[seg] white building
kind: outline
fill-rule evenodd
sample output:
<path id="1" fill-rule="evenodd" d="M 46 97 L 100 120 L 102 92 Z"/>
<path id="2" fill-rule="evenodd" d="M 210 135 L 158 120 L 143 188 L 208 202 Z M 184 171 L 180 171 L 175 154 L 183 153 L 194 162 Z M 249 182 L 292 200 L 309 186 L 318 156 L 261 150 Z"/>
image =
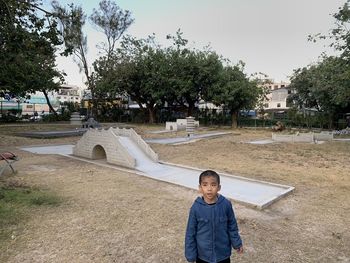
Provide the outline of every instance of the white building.
<path id="1" fill-rule="evenodd" d="M 61 103 L 61 104 L 65 102 L 80 103 L 82 99 L 83 94 L 83 90 L 79 87 L 75 85 L 71 85 L 63 84 L 57 92 L 53 91 L 54 92 L 50 92 L 50 95 Z"/>
<path id="2" fill-rule="evenodd" d="M 273 82 L 267 85 L 270 91 L 271 92 L 267 94 L 267 98 L 265 102 L 264 103 L 264 110 L 269 111 L 274 111 L 278 110 L 281 111 L 289 109 L 289 107 L 287 107 L 287 97 L 293 92 L 288 88 L 289 84 L 289 83 L 285 82 L 275 83 L 277 82 Z"/>

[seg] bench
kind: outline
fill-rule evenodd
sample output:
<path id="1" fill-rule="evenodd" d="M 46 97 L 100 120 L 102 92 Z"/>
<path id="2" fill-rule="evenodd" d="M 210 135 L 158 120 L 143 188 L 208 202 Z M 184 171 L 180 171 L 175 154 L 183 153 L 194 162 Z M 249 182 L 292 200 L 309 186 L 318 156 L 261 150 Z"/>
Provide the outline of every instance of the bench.
<path id="1" fill-rule="evenodd" d="M 19 158 L 14 154 L 10 152 L 0 152 L 0 177 L 6 169 L 7 167 L 11 168 L 12 172 L 14 173 L 16 172 L 12 165 L 15 162 L 19 160 Z"/>

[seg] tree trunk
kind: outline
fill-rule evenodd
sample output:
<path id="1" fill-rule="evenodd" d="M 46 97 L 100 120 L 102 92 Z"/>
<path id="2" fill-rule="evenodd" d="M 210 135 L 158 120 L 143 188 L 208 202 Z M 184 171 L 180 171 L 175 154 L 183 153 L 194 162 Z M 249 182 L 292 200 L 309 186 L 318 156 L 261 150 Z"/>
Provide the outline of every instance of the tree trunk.
<path id="1" fill-rule="evenodd" d="M 97 113 L 98 103 L 95 92 L 95 82 L 92 76 L 90 75 L 87 61 L 84 48 L 83 45 L 79 45 L 79 50 L 78 52 L 79 56 L 85 76 L 87 79 L 88 88 L 90 89 L 91 95 L 91 100 L 92 104 L 91 109 L 91 117 L 95 118 L 97 121 Z"/>
<path id="2" fill-rule="evenodd" d="M 51 113 L 52 111 L 54 115 L 57 116 L 57 113 L 51 104 L 46 91 L 44 88 L 42 91 L 45 97 Z"/>
<path id="3" fill-rule="evenodd" d="M 238 111 L 231 111 L 231 125 L 232 129 L 236 129 L 238 126 Z"/>
<path id="4" fill-rule="evenodd" d="M 329 129 L 333 129 L 333 114 L 331 113 L 329 113 L 328 123 L 328 127 Z M 339 127 L 338 128 L 339 130 Z"/>
<path id="5" fill-rule="evenodd" d="M 189 102 L 189 104 L 187 112 L 187 117 L 193 117 L 194 107 L 195 109 L 195 104 L 193 102 Z"/>
<path id="6" fill-rule="evenodd" d="M 155 115 L 155 111 L 154 107 L 148 106 L 147 109 L 148 109 L 149 117 L 149 123 L 151 124 L 155 123 L 156 116 Z"/>

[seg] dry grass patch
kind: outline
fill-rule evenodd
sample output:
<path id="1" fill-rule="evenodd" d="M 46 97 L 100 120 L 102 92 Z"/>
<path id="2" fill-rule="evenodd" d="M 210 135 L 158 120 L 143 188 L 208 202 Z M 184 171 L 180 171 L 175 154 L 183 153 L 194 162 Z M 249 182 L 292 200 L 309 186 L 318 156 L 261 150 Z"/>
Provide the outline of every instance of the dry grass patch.
<path id="1" fill-rule="evenodd" d="M 14 145 L 26 145 L 50 143 L 75 143 L 76 137 L 51 140 L 31 139 L 12 136 L 10 127 L 0 126 L 0 147 L 14 151 L 22 158 L 16 165 L 18 173 L 15 177 L 22 180 L 25 184 L 38 186 L 42 189 L 49 189 L 68 200 L 59 206 L 48 209 L 40 206 L 40 212 L 27 221 L 20 235 L 1 247 L 0 262 L 185 262 L 183 255 L 183 242 L 188 210 L 197 194 L 196 191 L 107 168 L 101 167 L 56 155 L 37 155 L 22 151 L 7 144 L 5 140 L 15 139 Z M 243 256 L 233 256 L 233 262 L 350 262 L 350 235 L 348 229 L 350 222 L 350 142 L 328 142 L 323 144 L 281 143 L 262 145 L 255 145 L 246 143 L 252 140 L 272 138 L 269 130 L 240 129 L 229 135 L 176 146 L 152 144 L 152 148 L 159 154 L 161 160 L 196 167 L 213 169 L 237 175 L 295 186 L 295 192 L 261 212 L 235 203 L 236 212 L 246 250 Z M 135 129 L 145 137 L 167 137 L 166 135 L 148 134 L 149 130 L 158 130 L 157 126 L 136 125 Z M 214 131 L 231 131 L 226 128 L 221 128 Z"/>

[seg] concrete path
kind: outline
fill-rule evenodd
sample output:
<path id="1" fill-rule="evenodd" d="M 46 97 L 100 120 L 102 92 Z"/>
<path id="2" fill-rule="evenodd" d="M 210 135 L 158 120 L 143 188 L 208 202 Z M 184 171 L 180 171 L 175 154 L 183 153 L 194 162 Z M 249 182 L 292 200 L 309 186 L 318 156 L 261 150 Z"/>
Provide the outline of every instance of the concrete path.
<path id="1" fill-rule="evenodd" d="M 203 138 L 217 137 L 228 134 L 231 134 L 231 132 L 215 132 L 217 133 L 197 134 L 199 135 L 195 134 L 193 136 L 189 137 L 177 137 L 171 138 L 151 139 L 146 139 L 144 140 L 148 143 L 169 144 L 173 144 L 173 145 L 185 143 L 193 142 Z"/>
<path id="2" fill-rule="evenodd" d="M 86 128 L 76 128 L 78 129 L 59 131 L 37 131 L 25 132 L 17 133 L 16 135 L 24 137 L 37 138 L 54 138 L 63 137 L 76 136 L 80 136 L 84 134 L 88 129 Z"/>
<path id="3" fill-rule="evenodd" d="M 350 141 L 350 138 L 338 138 L 336 139 L 332 139 L 335 141 Z"/>
<path id="4" fill-rule="evenodd" d="M 248 142 L 248 143 L 253 144 L 263 145 L 268 144 L 274 143 L 276 142 L 271 139 L 260 139 L 262 140 L 257 140 Z"/>
<path id="5" fill-rule="evenodd" d="M 220 172 L 222 188 L 220 192 L 225 196 L 239 202 L 262 209 L 266 207 L 270 204 L 293 191 L 294 187 L 269 183 L 221 173 Z M 196 168 L 187 167 L 183 167 L 171 164 L 163 163 L 155 163 L 128 137 L 124 137 L 120 136 L 119 139 L 121 143 L 136 160 L 136 169 L 142 173 L 135 172 L 135 173 L 149 177 L 158 180 L 167 182 L 197 190 L 198 188 L 198 178 L 201 171 L 204 171 Z M 20 148 L 23 150 L 39 154 L 59 154 L 71 157 L 73 145 L 61 145 L 57 146 L 27 147 Z M 117 166 L 112 166 L 114 169 L 126 171 L 125 169 Z M 74 157 L 74 158 L 85 161 L 86 159 Z M 111 164 L 106 166 L 111 167 Z"/>

